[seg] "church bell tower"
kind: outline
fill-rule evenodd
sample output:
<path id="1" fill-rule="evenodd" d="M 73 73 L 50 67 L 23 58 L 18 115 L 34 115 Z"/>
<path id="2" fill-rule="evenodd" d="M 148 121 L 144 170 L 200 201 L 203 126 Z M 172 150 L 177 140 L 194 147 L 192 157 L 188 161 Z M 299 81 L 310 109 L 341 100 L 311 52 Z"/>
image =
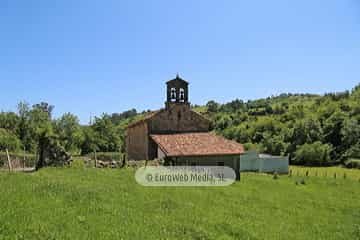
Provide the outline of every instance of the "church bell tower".
<path id="1" fill-rule="evenodd" d="M 177 105 L 180 104 L 190 106 L 190 103 L 188 101 L 188 86 L 190 84 L 186 81 L 180 78 L 178 74 L 177 74 L 175 79 L 170 80 L 166 83 L 167 87 L 167 100 L 165 104 L 167 110 L 171 106 L 175 104 Z"/>

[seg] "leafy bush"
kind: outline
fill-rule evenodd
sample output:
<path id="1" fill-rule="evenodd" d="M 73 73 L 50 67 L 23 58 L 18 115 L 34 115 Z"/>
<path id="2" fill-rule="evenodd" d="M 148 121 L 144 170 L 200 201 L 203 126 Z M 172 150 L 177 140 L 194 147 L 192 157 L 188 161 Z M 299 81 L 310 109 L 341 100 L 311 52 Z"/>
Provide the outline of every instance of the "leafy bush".
<path id="1" fill-rule="evenodd" d="M 6 129 L 0 128 L 0 151 L 4 151 L 7 149 L 10 151 L 16 151 L 20 149 L 21 143 L 17 136 L 12 133 Z"/>
<path id="2" fill-rule="evenodd" d="M 356 144 L 353 144 L 347 149 L 343 155 L 345 159 L 352 159 L 356 158 L 354 159 L 360 158 L 360 142 Z"/>
<path id="3" fill-rule="evenodd" d="M 317 142 L 310 144 L 305 144 L 298 147 L 295 153 L 295 157 L 294 162 L 298 164 L 315 165 L 323 165 L 324 163 L 328 163 L 331 161 L 330 154 L 332 150 L 331 146 L 327 144 L 322 144 L 321 142 L 317 141 Z"/>
<path id="4" fill-rule="evenodd" d="M 250 151 L 255 150 L 261 149 L 260 148 L 257 144 L 251 143 L 244 143 L 243 145 L 246 151 Z"/>
<path id="5" fill-rule="evenodd" d="M 270 154 L 279 156 L 285 154 L 285 150 L 288 146 L 289 145 L 285 143 L 282 137 L 283 136 L 271 136 L 267 134 L 264 134 L 264 138 L 262 142 L 262 148 L 264 152 Z"/>
<path id="6" fill-rule="evenodd" d="M 39 159 L 36 164 L 36 169 L 39 169 L 46 166 L 62 166 L 70 164 L 71 160 L 71 155 L 65 151 L 65 150 L 64 146 L 62 146 L 59 140 L 58 136 L 46 132 L 42 134 L 41 134 L 39 138 Z"/>
<path id="7" fill-rule="evenodd" d="M 212 100 L 210 102 L 209 100 L 207 104 L 206 105 L 207 109 L 209 112 L 213 112 L 213 113 L 218 111 L 219 105 L 219 104 Z"/>
<path id="8" fill-rule="evenodd" d="M 360 159 L 349 159 L 351 160 L 347 160 L 345 163 L 345 166 L 348 168 L 355 168 L 360 169 Z"/>
<path id="9" fill-rule="evenodd" d="M 80 159 L 75 159 L 72 161 L 70 166 L 72 167 L 70 168 L 85 168 L 85 164 L 84 160 L 79 158 Z"/>

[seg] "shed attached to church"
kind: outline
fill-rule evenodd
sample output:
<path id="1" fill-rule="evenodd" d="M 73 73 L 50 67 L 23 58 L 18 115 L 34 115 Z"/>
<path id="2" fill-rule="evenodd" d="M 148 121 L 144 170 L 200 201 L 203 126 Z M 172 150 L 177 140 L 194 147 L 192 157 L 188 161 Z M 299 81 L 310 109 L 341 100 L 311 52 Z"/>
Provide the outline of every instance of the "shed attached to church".
<path id="1" fill-rule="evenodd" d="M 188 82 L 182 79 L 177 74 L 176 78 L 167 82 L 167 99 L 165 103 L 165 108 L 147 115 L 141 120 L 131 124 L 128 126 L 126 140 L 128 160 L 150 160 L 158 158 L 165 158 L 178 165 L 223 165 L 231 167 L 237 172 L 240 170 L 240 156 L 244 151 L 243 146 L 235 141 L 228 140 L 222 137 L 209 132 L 210 121 L 191 109 L 188 99 Z"/>

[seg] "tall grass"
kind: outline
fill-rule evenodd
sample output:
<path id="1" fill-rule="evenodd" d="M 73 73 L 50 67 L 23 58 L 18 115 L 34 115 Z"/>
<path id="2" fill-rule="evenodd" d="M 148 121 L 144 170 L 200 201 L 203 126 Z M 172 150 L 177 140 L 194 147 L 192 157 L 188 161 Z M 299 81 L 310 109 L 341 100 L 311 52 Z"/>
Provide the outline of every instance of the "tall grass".
<path id="1" fill-rule="evenodd" d="M 153 239 L 330 239 L 358 239 L 360 235 L 360 201 L 356 201 L 360 195 L 360 182 L 348 178 L 335 180 L 330 177 L 312 177 L 312 168 L 303 184 L 295 184 L 295 177 L 280 176 L 275 181 L 272 175 L 251 173 L 242 173 L 242 180 L 229 187 L 183 188 L 164 187 L 160 188 L 142 187 L 135 182 L 134 176 L 135 170 L 131 168 L 123 169 L 104 169 L 80 168 L 48 168 L 32 174 L 8 173 L 0 173 L 0 239 Z"/>
<path id="2" fill-rule="evenodd" d="M 357 169 L 349 169 L 341 167 L 310 167 L 294 166 L 290 166 L 290 170 L 294 176 L 316 177 L 329 178 L 335 178 L 335 174 L 338 177 L 346 175 L 348 179 L 349 178 L 353 180 L 359 180 L 360 178 L 360 171 Z"/>

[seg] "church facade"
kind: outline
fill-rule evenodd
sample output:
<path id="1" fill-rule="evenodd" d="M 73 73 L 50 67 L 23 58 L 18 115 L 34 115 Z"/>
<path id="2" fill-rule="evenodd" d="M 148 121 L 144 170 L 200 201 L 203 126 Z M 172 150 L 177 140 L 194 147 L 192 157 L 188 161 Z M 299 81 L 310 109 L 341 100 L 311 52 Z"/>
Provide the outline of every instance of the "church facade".
<path id="1" fill-rule="evenodd" d="M 210 125 L 209 121 L 199 114 L 191 110 L 188 100 L 188 82 L 187 82 L 178 76 L 176 78 L 167 82 L 167 99 L 165 103 L 165 108 L 149 114 L 139 121 L 129 125 L 127 129 L 127 134 L 126 141 L 128 158 L 134 160 L 149 160 L 157 158 L 157 146 L 152 140 L 150 136 L 154 134 L 172 134 L 179 133 L 202 132 L 208 132 Z"/>

